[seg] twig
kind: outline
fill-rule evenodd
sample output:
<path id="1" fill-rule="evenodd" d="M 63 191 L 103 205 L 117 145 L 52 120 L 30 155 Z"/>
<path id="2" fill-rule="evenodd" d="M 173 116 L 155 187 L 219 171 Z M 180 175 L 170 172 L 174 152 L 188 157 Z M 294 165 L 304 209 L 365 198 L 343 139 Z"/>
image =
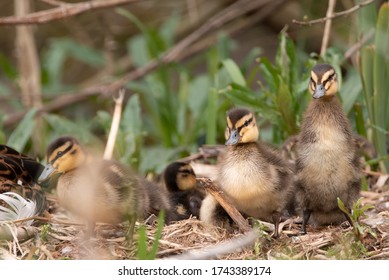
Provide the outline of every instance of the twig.
<path id="1" fill-rule="evenodd" d="M 59 6 L 68 4 L 69 3 L 65 3 L 61 1 L 55 0 L 40 0 L 40 1 L 53 6 Z"/>
<path id="2" fill-rule="evenodd" d="M 8 25 L 31 24 L 39 24 L 46 23 L 52 21 L 66 18 L 89 11 L 94 10 L 106 8 L 113 7 L 130 3 L 138 2 L 142 2 L 142 0 L 96 0 L 92 1 L 88 1 L 79 3 L 67 3 L 55 8 L 50 9 L 29 14 L 25 16 L 15 17 L 13 16 L 0 18 L 0 26 Z M 55 2 L 49 1 L 53 3 Z"/>
<path id="3" fill-rule="evenodd" d="M 293 23 L 301 25 L 311 25 L 325 22 L 325 21 L 336 18 L 342 16 L 346 16 L 356 11 L 361 8 L 374 2 L 376 0 L 368 0 L 366 1 L 356 5 L 349 9 L 344 11 L 332 14 L 330 17 L 326 17 L 313 20 L 309 21 L 306 21 L 292 20 Z"/>
<path id="4" fill-rule="evenodd" d="M 252 230 L 245 235 L 235 238 L 231 239 L 225 242 L 220 243 L 220 244 L 196 250 L 192 250 L 186 253 L 166 258 L 164 259 L 173 260 L 198 260 L 211 259 L 219 257 L 236 251 L 252 245 L 255 243 L 258 238 L 258 233 L 256 230 Z"/>
<path id="5" fill-rule="evenodd" d="M 369 41 L 373 38 L 374 34 L 374 29 L 371 29 L 368 33 L 363 36 L 362 39 L 352 46 L 344 53 L 344 57 L 343 61 L 345 61 L 349 59 L 355 53 L 359 50 Z"/>
<path id="6" fill-rule="evenodd" d="M 120 89 L 118 93 L 118 97 L 114 97 L 115 105 L 112 122 L 108 139 L 106 147 L 104 153 L 103 158 L 106 160 L 110 160 L 112 157 L 113 152 L 119 128 L 121 118 L 122 110 L 122 106 L 125 93 L 125 89 Z"/>
<path id="7" fill-rule="evenodd" d="M 366 174 L 379 177 L 382 176 L 386 175 L 388 174 L 372 171 L 364 169 L 363 172 Z"/>
<path id="8" fill-rule="evenodd" d="M 266 4 L 270 1 L 260 1 L 240 0 L 218 13 L 195 31 L 196 36 L 189 35 L 170 49 L 159 59 L 151 60 L 148 64 L 129 72 L 129 74 L 113 82 L 89 87 L 73 92 L 65 92 L 55 94 L 56 98 L 52 101 L 44 105 L 37 113 L 37 116 L 45 112 L 50 112 L 81 101 L 96 95 L 102 95 L 106 97 L 116 92 L 128 82 L 139 79 L 163 65 L 170 62 L 176 62 L 181 61 L 199 51 L 200 51 L 197 46 L 192 47 L 196 40 L 202 38 L 213 29 L 221 26 L 243 14 L 239 6 L 243 6 L 247 3 L 251 4 L 246 6 L 245 13 L 251 10 L 247 8 L 258 9 L 262 5 Z M 6 116 L 3 123 L 4 126 L 9 126 L 19 121 L 25 114 L 24 110 Z M 258 21 L 267 15 L 264 13 L 260 13 L 256 19 Z M 231 15 L 228 17 L 223 15 L 227 13 Z M 182 48 L 183 45 L 188 46 L 187 48 Z M 281 0 L 277 5 L 282 4 Z M 234 5 L 234 9 L 230 7 Z M 250 23 L 254 23 L 254 21 L 250 21 Z M 181 43 L 185 40 L 185 44 Z M 189 36 L 191 40 L 189 41 Z"/>
<path id="9" fill-rule="evenodd" d="M 325 23 L 323 38 L 321 47 L 320 56 L 323 57 L 325 53 L 328 46 L 332 22 L 331 16 L 333 15 L 336 3 L 336 0 L 329 0 L 329 3 L 327 11 L 326 16 L 328 19 Z"/>
<path id="10" fill-rule="evenodd" d="M 144 66 L 130 72 L 126 75 L 112 83 L 102 84 L 95 86 L 91 86 L 77 91 L 58 94 L 55 94 L 56 98 L 52 101 L 44 105 L 37 113 L 38 114 L 45 112 L 53 111 L 86 99 L 91 96 L 100 95 L 107 96 L 116 91 L 130 81 L 139 79 L 163 65 L 170 62 L 178 62 L 201 50 L 197 46 L 191 47 L 196 41 L 214 28 L 216 28 L 242 15 L 241 9 L 237 7 L 242 6 L 246 3 L 253 4 L 252 2 L 260 2 L 255 6 L 251 5 L 247 6 L 253 9 L 259 9 L 259 4 L 264 5 L 270 1 L 255 1 L 241 0 L 233 4 L 226 8 L 210 19 L 196 30 L 196 36 L 189 35 L 170 49 L 159 59 L 152 60 Z M 13 113 L 5 117 L 3 124 L 5 126 L 10 126 L 22 119 L 25 114 L 25 111 Z M 266 14 L 262 13 L 257 17 L 257 21 L 263 18 Z M 182 47 L 181 42 L 185 41 L 185 46 L 189 46 L 188 49 Z M 230 14 L 229 18 L 223 15 L 228 12 Z M 234 4 L 235 10 L 230 8 Z M 246 12 L 251 11 L 246 8 Z M 256 21 L 250 21 L 250 23 L 254 23 Z M 212 22 L 217 22 L 217 24 L 212 24 Z M 203 27 L 207 25 L 207 29 Z M 279 4 L 283 2 L 276 2 Z"/>
<path id="11" fill-rule="evenodd" d="M 19 245 L 19 241 L 22 242 L 27 240 L 33 237 L 39 232 L 38 228 L 29 226 L 24 227 L 16 227 L 12 229 L 10 225 L 8 224 L 4 224 L 6 225 L 0 226 L 0 240 L 13 240 L 15 241 L 17 245 L 19 250 L 22 252 L 22 250 Z"/>
<path id="12" fill-rule="evenodd" d="M 251 229 L 248 223 L 243 217 L 240 213 L 231 202 L 230 202 L 228 197 L 224 195 L 223 191 L 218 188 L 215 184 L 213 184 L 211 180 L 207 178 L 198 178 L 199 185 L 206 189 L 206 191 L 212 195 L 216 200 L 224 209 L 237 225 L 242 232 L 246 232 Z"/>

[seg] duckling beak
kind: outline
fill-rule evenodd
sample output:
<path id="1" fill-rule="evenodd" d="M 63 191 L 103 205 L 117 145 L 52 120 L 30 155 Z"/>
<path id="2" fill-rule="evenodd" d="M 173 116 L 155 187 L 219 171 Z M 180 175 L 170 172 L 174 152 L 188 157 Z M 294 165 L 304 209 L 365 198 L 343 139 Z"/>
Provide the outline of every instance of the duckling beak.
<path id="1" fill-rule="evenodd" d="M 54 168 L 51 164 L 47 164 L 39 177 L 38 180 L 39 183 L 46 180 L 50 175 L 54 173 L 55 169 Z"/>
<path id="2" fill-rule="evenodd" d="M 231 130 L 230 134 L 228 139 L 226 140 L 225 145 L 234 145 L 238 143 L 240 138 L 240 136 L 238 132 L 238 130 Z"/>
<path id="3" fill-rule="evenodd" d="M 320 98 L 325 95 L 325 89 L 323 84 L 318 84 L 316 87 L 316 88 L 312 96 L 316 99 Z"/>

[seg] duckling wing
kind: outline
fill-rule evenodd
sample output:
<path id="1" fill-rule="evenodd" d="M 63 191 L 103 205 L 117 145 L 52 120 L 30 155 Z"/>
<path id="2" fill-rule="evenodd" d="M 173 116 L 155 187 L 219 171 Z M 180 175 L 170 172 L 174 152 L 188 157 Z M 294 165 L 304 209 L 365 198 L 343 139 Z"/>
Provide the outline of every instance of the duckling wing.
<path id="1" fill-rule="evenodd" d="M 286 175 L 290 175 L 294 174 L 294 168 L 293 164 L 291 164 L 278 154 L 276 151 L 269 147 L 261 143 L 258 143 L 258 148 L 261 154 L 267 162 L 273 166 L 277 171 Z"/>
<path id="2" fill-rule="evenodd" d="M 137 177 L 135 173 L 129 168 L 115 161 L 103 161 L 99 169 L 99 174 L 96 174 L 101 177 L 103 187 L 105 192 L 110 195 L 117 197 L 118 202 L 126 201 L 131 200 L 135 200 L 137 195 L 139 182 Z"/>

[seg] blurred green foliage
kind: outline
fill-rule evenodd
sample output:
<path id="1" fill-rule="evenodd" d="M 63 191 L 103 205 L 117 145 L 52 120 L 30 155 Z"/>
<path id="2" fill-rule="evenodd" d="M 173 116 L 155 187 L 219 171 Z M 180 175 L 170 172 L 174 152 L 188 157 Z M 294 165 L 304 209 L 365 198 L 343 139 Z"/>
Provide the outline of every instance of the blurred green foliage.
<path id="1" fill-rule="evenodd" d="M 299 49 L 288 35 L 286 28 L 279 33 L 277 55 L 273 58 L 262 56 L 260 48 L 255 48 L 246 54 L 240 65 L 231 58 L 231 51 L 240 45 L 221 32 L 217 42 L 205 52 L 195 56 L 184 63 L 172 63 L 163 65 L 140 80 L 129 82 L 126 87 L 130 93 L 123 108 L 123 113 L 115 149 L 115 157 L 121 161 L 131 165 L 141 173 L 162 171 L 167 163 L 195 152 L 201 144 L 224 143 L 225 112 L 233 106 L 245 106 L 257 113 L 263 141 L 279 146 L 287 137 L 298 133 L 303 113 L 311 97 L 307 91 L 310 70 L 317 61 L 331 63 L 337 70 L 341 82 L 340 95 L 344 108 L 357 132 L 373 139 L 381 157 L 387 154 L 387 139 L 389 128 L 386 110 L 389 104 L 388 93 L 388 42 L 387 5 L 382 8 L 378 17 L 376 8 L 372 5 L 358 11 L 357 35 L 365 34 L 372 29 L 377 29 L 374 45 L 365 47 L 362 51 L 360 72 L 345 60 L 341 49 L 336 46 L 329 49 L 324 57 L 318 58 Z M 54 113 L 44 114 L 38 126 L 33 110 L 28 112 L 22 121 L 11 131 L 1 128 L 0 140 L 27 153 L 32 150 L 34 135 L 39 130 L 40 148 L 35 150 L 43 159 L 44 149 L 55 137 L 66 134 L 74 135 L 82 142 L 97 149 L 103 149 L 111 125 L 114 102 L 97 98 Z M 78 61 L 86 67 L 98 70 L 107 64 L 103 52 L 83 45 L 70 38 L 53 38 L 42 52 L 41 58 L 42 72 L 42 88 L 44 101 L 56 97 L 55 93 L 67 90 L 77 90 L 77 86 L 69 83 L 64 79 L 69 59 Z M 119 8 L 116 12 L 139 28 L 139 34 L 126 40 L 127 51 L 135 67 L 142 67 L 153 59 L 157 59 L 175 43 L 175 32 L 182 19 L 179 13 L 175 13 L 162 25 L 155 27 L 148 26 L 127 10 Z M 8 59 L 0 53 L 0 70 L 6 78 L 16 83 L 18 73 Z M 9 95 L 13 91 L 0 81 L 0 97 Z M 20 102 L 12 101 L 9 106 L 17 111 L 23 107 Z M 115 79 L 107 74 L 105 80 Z"/>
<path id="2" fill-rule="evenodd" d="M 388 111 L 389 103 L 389 41 L 389 4 L 383 4 L 379 11 L 375 31 L 374 44 L 364 47 L 361 53 L 361 74 L 363 82 L 363 89 L 369 121 L 368 124 L 372 134 L 373 141 L 379 157 L 382 158 L 381 167 L 385 172 L 389 172 L 388 145 L 389 123 L 389 115 Z M 372 13 L 368 15 L 374 18 L 376 14 Z"/>

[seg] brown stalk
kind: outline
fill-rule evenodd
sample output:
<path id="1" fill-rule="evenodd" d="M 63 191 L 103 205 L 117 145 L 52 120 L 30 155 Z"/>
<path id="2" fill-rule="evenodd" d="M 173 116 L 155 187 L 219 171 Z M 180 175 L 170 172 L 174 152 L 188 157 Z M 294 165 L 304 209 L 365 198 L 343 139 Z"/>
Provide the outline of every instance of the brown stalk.
<path id="1" fill-rule="evenodd" d="M 57 7 L 50 9 L 18 16 L 12 16 L 0 18 L 0 26 L 10 25 L 31 24 L 41 24 L 56 20 L 67 18 L 79 14 L 84 13 L 88 11 L 106 8 L 109 8 L 121 5 L 137 2 L 142 2 L 142 0 L 95 0 L 93 1 L 89 1 L 78 3 L 62 3 L 62 4 L 58 1 L 50 1 L 53 6 L 56 2 Z M 23 1 L 15 1 L 18 2 L 25 2 Z"/>
<path id="2" fill-rule="evenodd" d="M 250 227 L 248 223 L 243 217 L 233 204 L 220 188 L 214 184 L 213 184 L 212 180 L 211 180 L 207 178 L 198 178 L 198 181 L 201 186 L 216 199 L 216 200 L 224 209 L 232 219 L 238 226 L 239 228 L 242 232 L 246 232 L 250 230 Z"/>
<path id="3" fill-rule="evenodd" d="M 293 23 L 301 25 L 310 25 L 308 26 L 315 24 L 322 23 L 328 20 L 343 16 L 347 16 L 352 13 L 365 6 L 370 4 L 374 2 L 376 0 L 368 0 L 366 1 L 356 5 L 349 9 L 341 12 L 335 13 L 330 16 L 326 16 L 326 17 L 308 21 L 306 21 L 292 20 Z"/>
<path id="4" fill-rule="evenodd" d="M 53 111 L 81 101 L 96 95 L 109 96 L 130 81 L 139 79 L 163 65 L 167 63 L 180 61 L 202 49 L 195 43 L 211 31 L 212 31 L 235 19 L 249 11 L 258 9 L 272 1 L 268 0 L 240 0 L 224 9 L 209 20 L 170 49 L 158 59 L 151 60 L 148 64 L 140 68 L 133 70 L 126 75 L 111 83 L 102 84 L 89 87 L 72 92 L 68 92 L 60 94 L 56 94 L 56 98 L 43 106 L 37 113 Z M 19 121 L 24 116 L 25 112 L 16 112 L 5 117 L 4 126 L 9 126 Z M 251 24 L 264 18 L 267 14 L 264 12 L 259 12 L 253 20 L 249 20 L 247 24 Z M 284 1 L 275 1 L 271 4 L 274 9 Z M 241 9 L 240 6 L 245 6 L 245 9 Z M 271 9 L 265 9 L 269 12 L 273 10 Z"/>

